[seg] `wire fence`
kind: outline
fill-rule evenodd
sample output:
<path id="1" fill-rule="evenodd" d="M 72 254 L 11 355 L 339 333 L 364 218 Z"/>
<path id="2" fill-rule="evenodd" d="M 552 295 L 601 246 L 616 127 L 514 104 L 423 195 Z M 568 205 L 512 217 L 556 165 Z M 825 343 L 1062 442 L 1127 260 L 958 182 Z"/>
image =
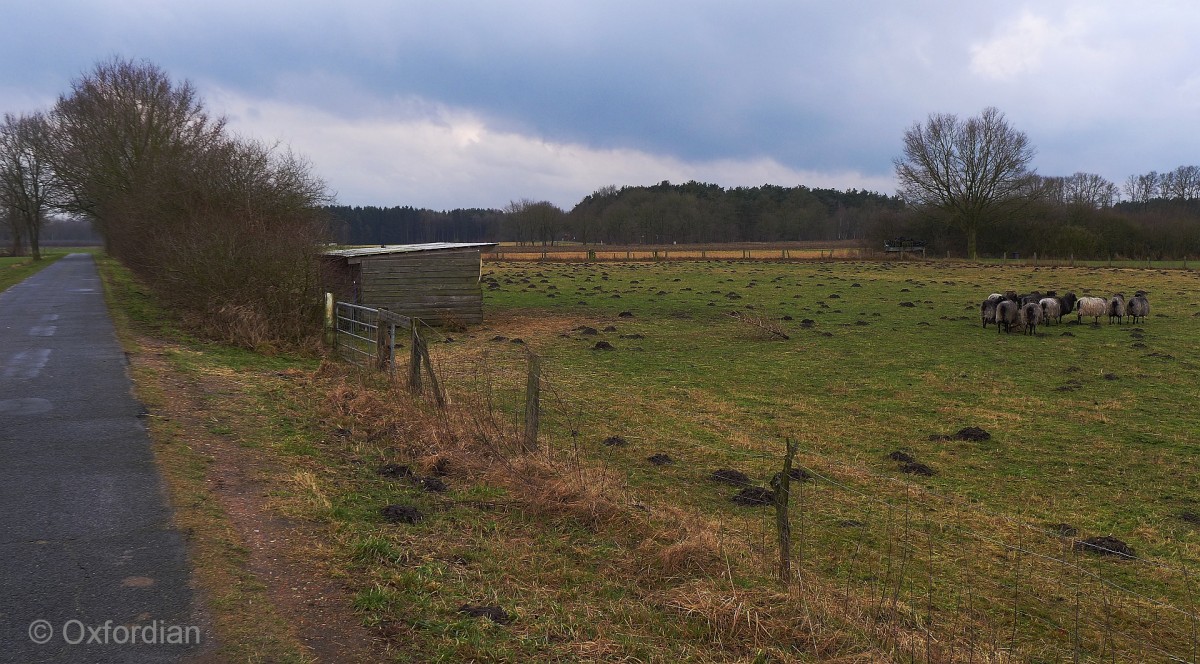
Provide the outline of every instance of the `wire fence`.
<path id="1" fill-rule="evenodd" d="M 878 474 L 853 462 L 827 457 L 801 445 L 793 467 L 789 511 L 793 592 L 833 594 L 849 616 L 866 629 L 874 643 L 897 658 L 914 661 L 1181 662 L 1200 664 L 1200 620 L 1195 575 L 1200 566 L 1180 551 L 1175 555 L 1139 555 L 1115 539 L 1087 539 L 1067 524 L 1039 523 L 1023 516 L 990 512 L 964 497 L 936 493 L 910 480 Z M 536 422 L 532 447 L 547 455 L 577 454 L 596 433 L 580 434 L 599 407 L 582 399 L 589 376 L 559 370 L 555 357 L 538 357 L 520 340 L 496 336 L 484 344 L 462 344 L 450 333 L 413 322 L 427 348 L 424 361 L 444 397 L 423 393 L 431 405 L 450 405 L 490 422 L 528 452 L 531 387 L 536 382 Z M 721 516 L 724 537 L 740 540 L 751 553 L 760 573 L 773 571 L 778 552 L 776 519 L 769 509 L 731 508 Z M 776 452 L 726 447 L 706 451 L 753 465 L 760 477 L 783 467 L 783 441 Z M 416 353 L 394 352 L 391 367 L 397 377 L 410 375 Z M 395 342 L 400 349 L 409 341 L 401 335 Z"/>

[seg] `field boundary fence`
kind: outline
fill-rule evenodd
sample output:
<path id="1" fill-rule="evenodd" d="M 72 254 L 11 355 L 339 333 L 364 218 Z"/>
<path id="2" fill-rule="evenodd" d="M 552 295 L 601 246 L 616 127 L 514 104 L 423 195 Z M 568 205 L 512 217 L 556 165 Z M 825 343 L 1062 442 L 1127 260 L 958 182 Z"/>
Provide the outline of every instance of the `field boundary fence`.
<path id="1" fill-rule="evenodd" d="M 1035 523 L 1021 516 L 992 514 L 960 497 L 936 493 L 906 480 L 865 472 L 862 468 L 803 451 L 792 492 L 797 548 L 795 582 L 802 588 L 809 579 L 820 578 L 848 603 L 869 598 L 874 607 L 862 614 L 885 641 L 898 625 L 924 633 L 923 642 L 906 655 L 917 661 L 990 661 L 1001 654 L 1017 661 L 1077 661 L 1198 662 L 1200 657 L 1200 617 L 1197 613 L 1195 581 L 1186 560 L 1173 564 L 1139 556 L 1113 537 L 1087 537 L 1071 524 Z M 1135 576 L 1143 591 L 1128 587 Z"/>
<path id="2" fill-rule="evenodd" d="M 789 496 L 781 512 L 777 498 L 723 512 L 721 539 L 741 545 L 762 578 L 780 577 L 791 595 L 835 604 L 869 635 L 872 643 L 898 660 L 919 662 L 1180 662 L 1200 664 L 1200 585 L 1194 577 L 1199 563 L 1178 550 L 1129 551 L 1120 540 L 1087 537 L 1086 524 L 1043 523 L 1028 514 L 996 514 L 965 497 L 935 492 L 919 481 L 920 464 L 901 468 L 916 475 L 889 476 L 857 461 L 831 458 L 801 436 L 799 443 L 781 440 L 772 450 L 691 441 L 695 457 L 712 458 L 715 451 L 746 472 L 746 485 L 730 487 L 709 482 L 712 468 L 689 470 L 691 482 L 718 490 L 755 489 L 778 497 L 781 487 Z M 405 343 L 424 349 L 392 354 L 391 370 L 401 376 L 425 372 L 438 387 L 418 393 L 431 403 L 457 405 L 454 412 L 504 432 L 514 454 L 536 454 L 543 458 L 605 464 L 600 445 L 626 445 L 611 433 L 638 429 L 636 422 L 614 423 L 600 431 L 593 416 L 611 404 L 587 403 L 582 384 L 604 378 L 564 368 L 558 358 L 533 351 L 520 339 L 495 336 L 468 348 L 447 331 L 412 321 L 408 338 L 362 309 L 348 308 L 345 325 L 362 330 L 346 338 L 366 345 L 385 328 L 399 346 Z M 365 366 L 380 367 L 367 350 L 340 348 Z M 689 456 L 688 448 L 663 446 L 674 455 Z M 780 483 L 780 472 L 787 472 L 790 482 Z"/>

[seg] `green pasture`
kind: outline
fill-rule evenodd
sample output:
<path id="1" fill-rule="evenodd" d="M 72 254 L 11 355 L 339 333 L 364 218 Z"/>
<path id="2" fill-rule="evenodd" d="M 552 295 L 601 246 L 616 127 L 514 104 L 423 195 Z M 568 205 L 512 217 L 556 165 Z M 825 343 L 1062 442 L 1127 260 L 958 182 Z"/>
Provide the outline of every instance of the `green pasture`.
<path id="1" fill-rule="evenodd" d="M 483 272 L 487 329 L 467 341 L 494 352 L 515 336 L 543 358 L 555 397 L 545 417 L 551 433 L 626 473 L 636 493 L 718 514 L 747 538 L 768 539 L 773 516 L 767 508 L 752 516 L 728 503 L 730 491 L 707 480 L 714 469 L 738 468 L 760 486 L 780 467 L 785 438 L 801 441 L 800 465 L 845 487 L 809 483 L 807 499 L 822 507 L 813 511 L 808 553 L 816 568 L 836 574 L 856 536 L 829 525 L 882 519 L 905 496 L 921 493 L 922 527 L 978 538 L 1029 538 L 1051 553 L 1064 550 L 1056 530 L 1068 525 L 1082 538 L 1104 535 L 1123 540 L 1144 563 L 1124 564 L 1080 558 L 1105 580 L 1181 606 L 1194 600 L 1191 576 L 1200 570 L 1200 415 L 1200 278 L 1188 270 L 1088 267 L 1043 267 L 908 261 L 803 263 L 696 262 L 604 264 L 488 263 Z M 1145 323 L 1094 326 L 1071 315 L 1031 336 L 981 328 L 978 307 L 989 292 L 1072 291 L 1081 296 L 1148 291 L 1153 311 Z M 901 451 L 931 469 L 932 476 L 903 473 L 891 454 Z M 995 571 L 982 559 L 952 573 L 1009 576 L 1012 562 Z M 980 427 L 992 435 L 986 442 L 941 439 L 966 427 Z M 667 453 L 676 463 L 657 467 L 645 460 L 653 453 Z M 629 441 L 623 448 L 600 444 L 614 434 Z M 789 339 L 766 333 L 760 325 L 777 326 Z M 613 350 L 595 350 L 598 341 L 611 343 Z"/>

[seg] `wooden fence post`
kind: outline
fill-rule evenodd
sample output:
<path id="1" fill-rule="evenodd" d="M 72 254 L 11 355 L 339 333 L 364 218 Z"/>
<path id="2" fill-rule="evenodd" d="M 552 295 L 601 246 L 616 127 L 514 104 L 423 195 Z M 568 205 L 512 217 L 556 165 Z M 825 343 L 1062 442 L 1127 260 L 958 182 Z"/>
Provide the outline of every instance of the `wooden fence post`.
<path id="1" fill-rule="evenodd" d="M 391 340 L 388 335 L 388 326 L 385 320 L 385 316 L 382 312 L 387 310 L 381 308 L 375 322 L 376 328 L 376 369 L 383 370 L 388 368 L 389 361 L 392 356 L 391 344 Z"/>
<path id="2" fill-rule="evenodd" d="M 790 497 L 790 482 L 793 459 L 798 449 L 798 445 L 789 439 L 786 443 L 786 452 L 782 471 L 774 476 L 770 482 L 773 489 L 779 549 L 779 580 L 785 585 L 791 581 L 790 547 L 791 535 L 791 530 L 788 512 L 788 508 Z"/>
<path id="3" fill-rule="evenodd" d="M 422 355 L 420 349 L 421 340 L 414 320 L 411 326 L 410 347 L 409 388 L 411 394 L 418 395 L 422 394 L 421 373 L 421 369 Z"/>
<path id="4" fill-rule="evenodd" d="M 335 304 L 333 293 L 326 292 L 324 313 L 325 321 L 325 339 L 326 343 L 329 347 L 333 347 L 336 342 L 336 327 Z"/>
<path id="5" fill-rule="evenodd" d="M 538 434 L 540 415 L 540 387 L 541 357 L 531 352 L 528 355 L 529 364 L 526 391 L 525 418 L 525 427 L 522 447 L 524 452 L 536 452 L 538 448 Z"/>

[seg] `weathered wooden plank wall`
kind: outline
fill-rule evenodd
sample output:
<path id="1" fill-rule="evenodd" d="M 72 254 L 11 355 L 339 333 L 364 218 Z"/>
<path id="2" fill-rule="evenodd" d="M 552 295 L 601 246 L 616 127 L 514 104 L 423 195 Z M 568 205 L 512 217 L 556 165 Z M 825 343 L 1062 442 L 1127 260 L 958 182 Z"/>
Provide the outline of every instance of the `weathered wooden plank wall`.
<path id="1" fill-rule="evenodd" d="M 470 249 L 407 253 L 361 257 L 360 303 L 366 306 L 386 308 L 395 312 L 419 318 L 431 324 L 478 324 L 482 322 L 482 292 L 479 281 L 481 256 L 479 248 Z"/>

